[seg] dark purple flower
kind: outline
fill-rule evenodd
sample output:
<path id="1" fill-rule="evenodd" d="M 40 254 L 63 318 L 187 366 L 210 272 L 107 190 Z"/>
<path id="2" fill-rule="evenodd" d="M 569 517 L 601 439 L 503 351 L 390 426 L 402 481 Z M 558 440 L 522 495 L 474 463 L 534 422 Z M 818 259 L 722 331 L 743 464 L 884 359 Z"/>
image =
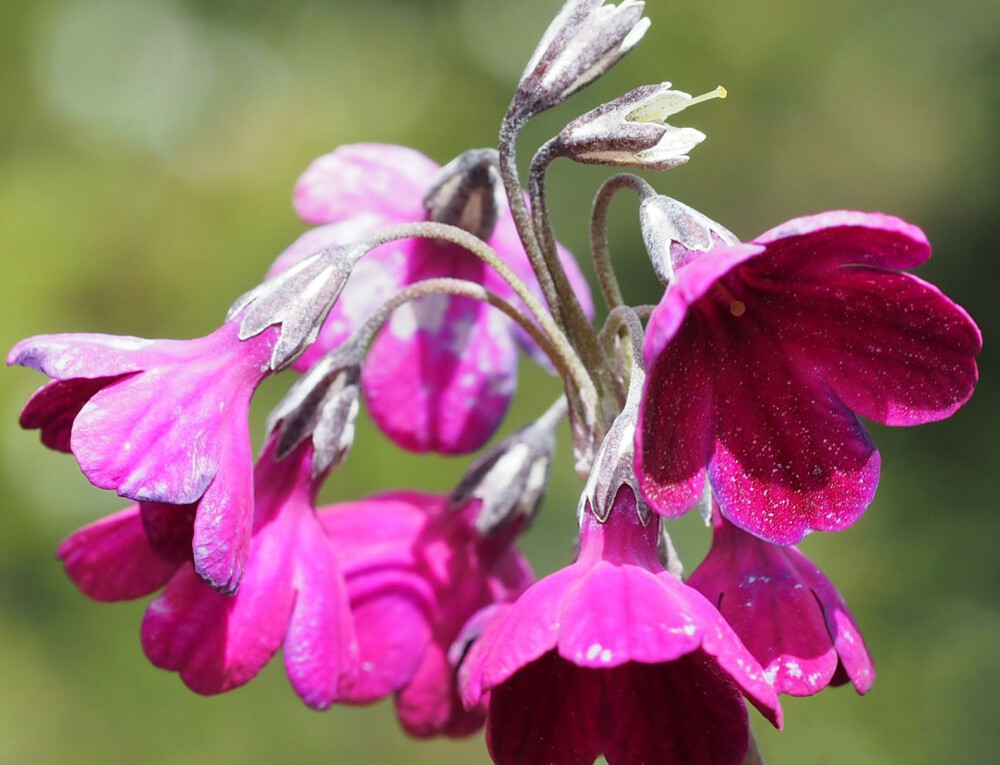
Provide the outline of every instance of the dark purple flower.
<path id="1" fill-rule="evenodd" d="M 790 221 L 746 244 L 722 245 L 703 253 L 681 252 L 674 264 L 674 277 L 650 320 L 644 352 L 649 370 L 636 437 L 636 468 L 644 495 L 657 512 L 670 517 L 681 515 L 701 500 L 706 474 L 724 515 L 745 530 L 777 544 L 796 543 L 812 530 L 841 530 L 858 519 L 874 495 L 879 473 L 879 455 L 855 414 L 889 425 L 912 425 L 946 418 L 970 398 L 977 378 L 976 356 L 982 347 L 979 329 L 962 309 L 926 282 L 895 269 L 912 268 L 929 258 L 930 246 L 920 229 L 888 215 L 836 211 Z"/>
<path id="2" fill-rule="evenodd" d="M 55 449 L 73 453 L 85 476 L 95 485 L 139 502 L 197 506 L 193 543 L 194 563 L 199 575 L 219 591 L 232 592 L 238 587 L 247 553 L 253 518 L 252 456 L 248 420 L 249 402 L 258 384 L 271 372 L 269 363 L 278 328 L 270 329 L 246 342 L 238 340 L 236 323 L 227 323 L 207 337 L 186 341 L 145 339 L 95 334 L 40 335 L 19 342 L 11 351 L 6 363 L 30 367 L 54 379 L 35 393 L 21 412 L 21 427 L 41 429 L 42 442 Z"/>
<path id="3" fill-rule="evenodd" d="M 489 693 L 487 744 L 497 765 L 577 765 L 593 762 L 602 752 L 611 765 L 642 763 L 740 765 L 748 747 L 749 725 L 743 695 L 778 726 L 782 717 L 778 700 L 763 671 L 719 613 L 704 597 L 664 570 L 657 556 L 657 524 L 640 522 L 632 489 L 622 486 L 605 524 L 588 509 L 583 517 L 579 558 L 574 564 L 536 583 L 494 619 L 471 649 L 461 669 L 462 698 L 471 709 Z"/>
<path id="4" fill-rule="evenodd" d="M 311 449 L 307 445 L 282 462 L 273 461 L 273 439 L 258 461 L 255 473 L 256 499 L 252 541 L 241 588 L 231 597 L 215 591 L 199 578 L 190 561 L 191 515 L 164 505 L 137 505 L 78 531 L 64 542 L 58 551 L 72 580 L 91 598 L 110 601 L 141 597 L 166 585 L 166 589 L 150 603 L 142 625 L 142 643 L 148 657 L 157 667 L 178 672 L 185 683 L 199 694 L 214 694 L 237 688 L 253 678 L 282 646 L 287 673 L 298 695 L 313 708 L 324 708 L 341 698 L 356 669 L 357 649 L 344 581 L 335 550 L 319 524 L 312 504 L 319 483 L 311 477 Z"/>
<path id="5" fill-rule="evenodd" d="M 367 407 L 382 431 L 404 448 L 419 452 L 464 453 L 480 448 L 494 432 L 505 413 L 516 386 L 518 344 L 537 358 L 540 352 L 524 331 L 496 310 L 475 300 L 444 295 L 426 297 L 398 308 L 372 344 L 362 375 Z M 301 177 L 295 189 L 295 208 L 306 223 L 322 224 L 302 236 L 271 266 L 271 277 L 321 249 L 346 244 L 388 225 L 429 220 L 424 198 L 437 179 L 440 166 L 415 150 L 391 145 L 359 144 L 344 146 L 314 161 Z M 473 255 L 454 245 L 423 239 L 409 239 L 383 245 L 361 258 L 322 328 L 316 343 L 294 366 L 303 372 L 324 354 L 344 342 L 385 299 L 404 286 L 431 277 L 456 277 L 480 283 L 520 306 L 509 285 Z M 508 208 L 501 209 L 488 242 L 535 292 L 541 294 Z M 586 283 L 571 255 L 560 247 L 561 259 L 588 314 L 594 311 Z"/>
<path id="6" fill-rule="evenodd" d="M 478 501 L 457 512 L 449 509 L 448 497 L 413 493 L 394 493 L 327 507 L 320 512 L 321 522 L 337 551 L 345 574 L 360 652 L 358 677 L 343 701 L 364 705 L 394 693 L 399 720 L 409 734 L 422 737 L 442 734 L 461 737 L 479 729 L 484 718 L 481 710 L 464 711 L 455 686 L 457 668 L 449 652 L 469 618 L 483 607 L 514 598 L 533 580 L 526 560 L 511 546 L 513 530 L 482 538 L 474 528 Z"/>
<path id="7" fill-rule="evenodd" d="M 688 583 L 712 601 L 762 666 L 778 692 L 798 696 L 813 695 L 828 685 L 839 685 L 850 681 L 860 694 L 867 693 L 875 679 L 874 667 L 860 632 L 844 600 L 820 569 L 794 547 L 772 545 L 742 531 L 724 519 L 717 510 L 713 513 L 714 536 L 709 555 L 690 576 Z"/>

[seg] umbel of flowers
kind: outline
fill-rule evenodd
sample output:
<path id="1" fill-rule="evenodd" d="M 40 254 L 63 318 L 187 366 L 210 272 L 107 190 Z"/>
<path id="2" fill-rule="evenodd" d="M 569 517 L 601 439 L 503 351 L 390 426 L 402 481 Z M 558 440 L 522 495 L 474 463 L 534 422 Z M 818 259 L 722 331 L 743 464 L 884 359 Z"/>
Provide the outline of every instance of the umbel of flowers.
<path id="1" fill-rule="evenodd" d="M 228 691 L 250 681 L 280 649 L 294 691 L 314 709 L 394 698 L 400 723 L 412 736 L 466 736 L 485 724 L 489 754 L 500 765 L 587 764 L 602 755 L 613 765 L 760 762 L 745 700 L 780 728 L 779 694 L 807 695 L 847 681 L 864 694 L 874 681 L 874 667 L 852 614 L 830 580 L 793 546 L 811 532 L 846 529 L 863 515 L 879 483 L 879 455 L 858 416 L 891 426 L 944 419 L 970 399 L 982 337 L 967 313 L 908 270 L 928 259 L 931 247 L 919 228 L 887 214 L 835 210 L 790 220 L 744 243 L 724 227 L 630 174 L 612 176 L 598 191 L 592 214 L 592 254 L 608 316 L 598 328 L 586 281 L 550 226 L 544 178 L 554 159 L 662 171 L 683 163 L 704 134 L 666 121 L 689 105 L 726 94 L 722 87 L 696 99 L 663 83 L 642 86 L 577 118 L 535 153 L 524 190 L 517 171 L 516 140 L 524 124 L 599 78 L 638 44 L 648 26 L 641 1 L 569 0 L 542 36 L 501 124 L 498 148 L 467 151 L 443 167 L 410 148 L 373 144 L 343 146 L 313 162 L 295 187 L 295 209 L 312 228 L 278 257 L 264 282 L 234 302 L 220 328 L 187 342 L 87 334 L 36 335 L 15 345 L 7 360 L 51 377 L 27 402 L 20 420 L 50 448 L 72 454 L 87 479 L 133 504 L 70 535 L 58 550 L 67 574 L 87 596 L 107 602 L 154 595 L 142 623 L 141 642 L 149 659 L 204 695 Z M 479 454 L 452 492 L 432 495 L 387 485 L 385 493 L 328 506 L 315 504 L 323 480 L 347 458 L 361 402 L 384 434 L 405 450 L 460 455 L 482 450 L 494 435 L 514 394 L 521 351 L 560 377 L 565 393 L 534 421 Z M 545 496 L 557 425 L 567 416 L 581 489 L 578 556 L 565 568 L 537 582 L 516 543 Z M 657 306 L 628 306 L 618 285 L 605 227 L 610 202 L 621 189 L 638 195 L 641 236 L 664 293 Z M 666 523 L 698 506 L 714 532 L 711 551 L 686 583 Z M 269 420 L 265 446 L 254 460 L 247 412 L 255 389 L 264 377 L 300 373 Z"/>

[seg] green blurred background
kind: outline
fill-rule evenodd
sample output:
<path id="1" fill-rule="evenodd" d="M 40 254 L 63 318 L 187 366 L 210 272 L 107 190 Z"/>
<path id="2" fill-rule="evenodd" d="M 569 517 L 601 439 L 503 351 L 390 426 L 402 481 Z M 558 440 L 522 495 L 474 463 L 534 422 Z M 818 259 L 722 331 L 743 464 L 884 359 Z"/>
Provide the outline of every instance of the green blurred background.
<path id="1" fill-rule="evenodd" d="M 854 610 L 877 662 L 879 679 L 865 699 L 842 687 L 786 704 L 786 732 L 759 731 L 771 763 L 991 763 L 1000 751 L 1000 599 L 997 557 L 997 360 L 990 344 L 1000 318 L 995 290 L 1000 138 L 1000 5 L 993 0 L 852 0 L 826 5 L 777 0 L 706 3 L 649 1 L 652 28 L 641 46 L 606 79 L 529 127 L 522 146 L 534 147 L 584 110 L 642 83 L 667 80 L 694 94 L 727 85 L 731 98 L 688 111 L 675 120 L 709 134 L 688 165 L 652 180 L 660 190 L 688 201 L 747 239 L 789 217 L 840 207 L 893 212 L 926 228 L 936 255 L 920 272 L 969 309 L 987 336 L 982 385 L 971 403 L 948 422 L 911 430 L 872 428 L 884 460 L 881 489 L 868 515 L 848 532 L 811 538 L 802 546 L 834 579 Z M 172 337 L 198 336 L 217 326 L 231 300 L 258 281 L 273 257 L 303 229 L 289 208 L 291 185 L 311 159 L 341 143 L 368 140 L 410 144 L 442 163 L 466 148 L 490 145 L 523 63 L 557 6 L 556 0 L 470 0 L 335 2 L 232 0 L 1 0 L 0 33 L 0 297 L 3 347 L 29 334 L 71 330 Z M 124 503 L 87 485 L 70 458 L 47 451 L 16 425 L 17 411 L 42 378 L 20 368 L 0 374 L 0 484 L 4 514 L 0 539 L 0 763 L 398 762 L 488 763 L 482 740 L 409 742 L 395 726 L 391 705 L 313 713 L 297 701 L 276 661 L 251 685 L 222 697 L 200 698 L 145 661 L 137 638 L 143 603 L 106 606 L 89 602 L 71 586 L 52 556 L 61 537 Z M 447 491 L 465 462 L 403 455 L 363 423 L 353 455 L 324 490 L 328 499 L 353 497 L 391 484 Z M 540 573 L 565 564 L 571 553 L 578 491 L 565 447 L 546 508 L 524 545 Z M 589 199 L 607 171 L 556 164 L 549 184 L 558 235 L 584 257 Z M 612 243 L 628 297 L 639 303 L 658 299 L 635 224 L 636 202 L 622 199 L 614 208 Z M 557 386 L 527 363 L 508 430 L 542 410 Z M 690 570 L 707 548 L 709 534 L 690 517 L 676 524 L 677 542 Z M 254 413 L 257 430 L 288 382 L 283 378 L 264 385 Z"/>

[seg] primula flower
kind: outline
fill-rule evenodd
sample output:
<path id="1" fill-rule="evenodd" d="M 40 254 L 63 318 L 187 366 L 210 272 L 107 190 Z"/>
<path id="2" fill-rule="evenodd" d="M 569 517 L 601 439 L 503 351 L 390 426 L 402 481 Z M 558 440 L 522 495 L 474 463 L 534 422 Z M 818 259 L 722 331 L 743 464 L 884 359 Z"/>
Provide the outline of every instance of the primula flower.
<path id="1" fill-rule="evenodd" d="M 52 448 L 73 454 L 86 477 L 97 486 L 139 502 L 197 506 L 193 535 L 193 561 L 199 576 L 221 592 L 235 592 L 243 572 L 253 519 L 252 454 L 247 416 L 254 389 L 271 372 L 269 362 L 278 331 L 275 327 L 243 343 L 237 337 L 237 324 L 229 322 L 207 337 L 187 341 L 146 339 L 95 334 L 36 335 L 15 345 L 6 362 L 30 367 L 54 379 L 33 394 L 21 414 L 21 427 L 40 429 L 42 441 Z"/>
<path id="2" fill-rule="evenodd" d="M 576 765 L 593 762 L 602 752 L 611 765 L 642 763 L 739 765 L 748 749 L 749 725 L 742 693 L 776 725 L 781 725 L 780 705 L 762 670 L 718 612 L 704 597 L 664 570 L 657 556 L 657 524 L 642 525 L 631 488 L 621 487 L 605 524 L 588 509 L 583 516 L 579 556 L 574 564 L 536 583 L 495 619 L 471 649 L 461 669 L 463 701 L 472 708 L 490 693 L 486 741 L 497 765 Z"/>
<path id="3" fill-rule="evenodd" d="M 459 736 L 473 732 L 483 723 L 482 711 L 464 711 L 456 690 L 456 668 L 448 652 L 468 619 L 485 606 L 514 598 L 533 580 L 526 560 L 511 545 L 515 528 L 483 538 L 474 528 L 479 502 L 475 500 L 460 511 L 449 510 L 448 497 L 413 493 L 393 493 L 329 507 L 320 512 L 320 520 L 338 553 L 346 578 L 360 654 L 360 672 L 345 701 L 364 705 L 394 693 L 399 720 L 409 734 L 422 737 L 440 734 Z"/>
<path id="4" fill-rule="evenodd" d="M 378 426 L 401 447 L 418 452 L 464 453 L 480 448 L 494 432 L 507 409 L 516 385 L 518 343 L 537 358 L 540 352 L 524 331 L 496 310 L 478 301 L 438 294 L 413 301 L 396 310 L 369 350 L 362 381 L 367 405 Z M 314 161 L 299 180 L 295 192 L 295 208 L 305 222 L 321 225 L 303 235 L 279 257 L 268 274 L 272 277 L 319 250 L 351 242 L 386 225 L 429 220 L 423 198 L 434 185 L 441 167 L 415 150 L 392 145 L 362 144 L 344 146 Z M 303 372 L 328 351 L 344 342 L 387 297 L 413 282 L 432 277 L 456 277 L 480 283 L 517 305 L 521 305 L 508 284 L 476 257 L 456 245 L 423 239 L 408 239 L 381 246 L 361 258 L 321 330 L 317 342 L 294 366 Z M 506 205 L 487 241 L 536 293 L 541 293 Z M 587 313 L 593 313 L 588 287 L 570 254 L 561 249 L 562 261 Z"/>
<path id="5" fill-rule="evenodd" d="M 873 497 L 879 474 L 879 455 L 855 414 L 889 425 L 912 425 L 946 418 L 970 398 L 977 378 L 976 356 L 981 348 L 981 334 L 966 312 L 930 284 L 897 270 L 917 266 L 930 256 L 930 245 L 920 229 L 887 215 L 840 211 L 791 220 L 746 244 L 725 245 L 720 241 L 706 253 L 679 250 L 672 281 L 650 319 L 645 345 L 648 375 L 636 438 L 636 469 L 645 496 L 656 511 L 670 517 L 681 515 L 701 500 L 706 474 L 724 515 L 738 526 L 775 544 L 796 543 L 812 530 L 841 530 L 857 520 Z"/>
<path id="6" fill-rule="evenodd" d="M 798 696 L 812 695 L 828 685 L 839 685 L 850 681 L 860 694 L 867 693 L 874 680 L 874 667 L 860 632 L 844 600 L 820 569 L 793 546 L 774 546 L 742 531 L 724 519 L 716 508 L 713 516 L 714 536 L 709 555 L 690 576 L 688 583 L 712 601 L 763 667 L 778 692 Z"/>
<path id="7" fill-rule="evenodd" d="M 340 698 L 356 667 L 357 651 L 345 585 L 335 549 L 321 528 L 312 505 L 319 481 L 311 479 L 311 447 L 303 446 L 283 462 L 273 461 L 273 438 L 259 459 L 255 473 L 256 499 L 252 541 L 241 588 L 233 597 L 217 593 L 198 577 L 190 560 L 191 517 L 165 506 L 134 506 L 74 533 L 58 550 L 70 577 L 85 594 L 105 602 L 144 596 L 166 585 L 165 590 L 149 604 L 142 626 L 142 643 L 147 656 L 158 667 L 178 672 L 187 686 L 204 695 L 228 691 L 250 681 L 283 645 L 286 669 L 295 691 L 310 706 L 323 709 Z"/>

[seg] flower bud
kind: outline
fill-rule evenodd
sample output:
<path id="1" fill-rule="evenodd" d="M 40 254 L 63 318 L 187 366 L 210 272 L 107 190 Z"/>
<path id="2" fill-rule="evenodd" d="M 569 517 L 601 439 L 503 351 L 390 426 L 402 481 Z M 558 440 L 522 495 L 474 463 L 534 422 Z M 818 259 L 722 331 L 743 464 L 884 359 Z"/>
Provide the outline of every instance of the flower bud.
<path id="1" fill-rule="evenodd" d="M 555 428 L 565 412 L 565 399 L 561 399 L 535 422 L 513 433 L 477 459 L 453 491 L 450 498 L 450 506 L 458 508 L 477 498 L 482 503 L 475 522 L 477 530 L 482 535 L 490 535 L 519 517 L 529 523 L 534 517 L 547 491 L 550 468 L 555 449 Z"/>
<path id="2" fill-rule="evenodd" d="M 667 196 L 660 195 L 646 198 L 640 204 L 640 225 L 646 249 L 658 278 L 665 286 L 673 277 L 674 269 L 690 261 L 694 253 L 707 251 L 720 245 L 733 245 L 739 242 L 736 236 L 722 226 L 696 210 Z"/>
<path id="3" fill-rule="evenodd" d="M 499 215 L 506 205 L 500 174 L 498 152 L 494 149 L 467 150 L 450 162 L 440 170 L 424 198 L 424 204 L 431 220 L 457 226 L 485 241 L 492 235 Z"/>
<path id="4" fill-rule="evenodd" d="M 617 6 L 604 4 L 602 0 L 569 0 L 547 29 L 529 61 L 523 74 L 509 114 L 515 121 L 522 122 L 560 103 L 605 73 L 639 42 L 649 27 L 649 19 L 642 17 L 644 3 L 638 0 L 625 0 Z"/>
<path id="5" fill-rule="evenodd" d="M 275 456 L 278 460 L 284 459 L 309 437 L 312 441 L 313 451 L 311 474 L 315 478 L 341 464 L 353 443 L 356 419 L 359 411 L 361 356 L 353 342 L 349 342 L 320 359 L 304 376 L 298 379 L 268 418 L 268 432 L 278 432 Z"/>
<path id="6" fill-rule="evenodd" d="M 270 368 L 275 371 L 286 367 L 296 360 L 316 339 L 323 323 L 343 289 L 356 263 L 368 250 L 368 245 L 363 240 L 349 244 L 323 250 L 305 259 L 246 293 L 234 302 L 227 315 L 227 321 L 232 321 L 242 314 L 239 335 L 241 341 L 255 336 L 271 326 L 281 324 L 281 330 L 270 361 Z"/>
<path id="7" fill-rule="evenodd" d="M 704 134 L 692 128 L 677 128 L 666 123 L 666 119 L 693 104 L 709 98 L 725 96 L 725 89 L 718 88 L 710 94 L 696 98 L 680 91 L 670 90 L 670 82 L 638 88 L 585 114 L 572 122 L 556 137 L 554 151 L 582 164 L 597 164 L 655 170 L 665 170 L 687 162 L 689 151 L 706 138 Z"/>

